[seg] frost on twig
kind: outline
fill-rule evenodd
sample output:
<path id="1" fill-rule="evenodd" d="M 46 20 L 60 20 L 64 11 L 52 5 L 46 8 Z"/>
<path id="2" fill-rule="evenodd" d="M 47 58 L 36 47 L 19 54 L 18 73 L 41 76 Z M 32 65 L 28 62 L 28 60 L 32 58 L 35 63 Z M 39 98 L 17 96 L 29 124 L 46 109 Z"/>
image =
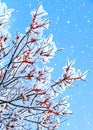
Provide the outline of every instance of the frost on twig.
<path id="1" fill-rule="evenodd" d="M 47 29 L 49 24 L 49 20 L 43 17 L 48 14 L 43 8 L 42 4 L 39 5 L 37 9 L 31 12 L 32 16 L 32 20 L 30 24 L 26 29 L 26 33 L 24 34 L 17 33 L 14 40 L 13 38 L 9 44 L 8 40 L 10 36 L 9 31 L 8 31 L 11 13 L 13 10 L 7 8 L 6 4 L 2 3 L 0 5 L 0 128 L 4 130 L 27 130 L 30 125 L 34 124 L 37 130 L 53 130 L 57 129 L 61 122 L 63 122 L 65 117 L 73 112 L 68 109 L 70 105 L 69 106 L 68 100 L 69 96 L 59 99 L 59 95 L 63 93 L 63 92 L 67 87 L 72 85 L 76 80 L 84 80 L 88 72 L 87 71 L 83 73 L 77 71 L 73 66 L 75 62 L 74 60 L 70 62 L 68 59 L 66 66 L 63 67 L 64 71 L 61 77 L 57 81 L 51 82 L 51 73 L 54 69 L 50 67 L 49 68 L 47 63 L 55 56 L 55 52 L 58 51 L 56 46 L 53 40 L 53 36 L 51 33 L 46 39 L 43 35 L 44 28 Z M 13 47 L 9 49 L 8 45 L 11 47 L 10 43 Z M 6 64 L 7 58 L 9 58 L 9 60 Z M 9 54 L 11 51 L 11 57 Z"/>

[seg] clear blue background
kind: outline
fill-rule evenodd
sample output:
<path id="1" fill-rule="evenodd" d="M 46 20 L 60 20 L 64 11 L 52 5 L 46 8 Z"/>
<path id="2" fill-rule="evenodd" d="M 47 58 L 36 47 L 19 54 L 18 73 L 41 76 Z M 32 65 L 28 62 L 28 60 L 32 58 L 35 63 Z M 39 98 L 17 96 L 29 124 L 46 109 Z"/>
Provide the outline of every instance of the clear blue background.
<path id="1" fill-rule="evenodd" d="M 54 40 L 55 42 L 57 47 L 60 48 L 60 47 L 64 48 L 64 51 L 56 53 L 56 58 L 52 60 L 50 64 L 49 65 L 54 67 L 55 69 L 53 73 L 52 72 L 53 79 L 57 79 L 61 75 L 62 71 L 62 68 L 65 64 L 68 56 L 70 60 L 75 59 L 76 59 L 76 61 L 75 65 L 77 69 L 81 69 L 83 71 L 88 70 L 90 71 L 87 77 L 87 82 L 78 81 L 78 86 L 75 86 L 67 89 L 64 94 L 66 97 L 66 95 L 70 95 L 69 103 L 71 104 L 70 108 L 74 113 L 73 115 L 69 116 L 67 121 L 61 124 L 61 126 L 57 129 L 60 130 L 93 130 L 93 0 L 2 0 L 2 2 L 6 2 L 8 6 L 8 8 L 14 8 L 15 10 L 16 11 L 12 13 L 11 24 L 10 22 L 11 27 L 10 31 L 13 35 L 13 38 L 17 31 L 24 33 L 27 26 L 29 26 L 31 20 L 30 11 L 38 7 L 39 2 L 42 2 L 44 9 L 48 12 L 48 16 L 47 16 L 50 20 L 51 21 L 50 26 L 48 31 L 44 32 L 44 35 L 48 36 L 51 32 L 54 36 Z"/>

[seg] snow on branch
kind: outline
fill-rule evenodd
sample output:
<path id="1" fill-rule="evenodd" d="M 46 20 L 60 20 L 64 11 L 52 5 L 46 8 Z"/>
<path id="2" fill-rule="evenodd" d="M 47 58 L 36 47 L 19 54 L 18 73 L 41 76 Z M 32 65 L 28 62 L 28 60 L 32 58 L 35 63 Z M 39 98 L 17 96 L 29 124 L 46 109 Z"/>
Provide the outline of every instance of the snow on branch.
<path id="1" fill-rule="evenodd" d="M 85 80 L 86 74 L 87 76 L 88 71 L 82 73 L 81 71 L 77 71 L 73 66 L 75 62 L 74 60 L 70 61 L 68 59 L 66 66 L 62 68 L 64 71 L 61 77 L 55 81 L 52 82 L 51 73 L 53 70 L 53 68 L 49 67 L 47 63 L 55 56 L 56 51 L 58 51 L 56 46 L 53 40 L 53 36 L 51 33 L 46 39 L 43 35 L 44 29 L 48 29 L 49 24 L 49 20 L 43 17 L 48 14 L 43 8 L 42 4 L 39 4 L 38 8 L 31 12 L 32 16 L 32 20 L 30 24 L 26 29 L 25 34 L 16 33 L 15 40 L 11 38 L 11 42 L 7 43 L 10 35 L 8 30 L 9 26 L 10 19 L 13 9 L 7 9 L 6 3 L 0 3 L 0 129 L 7 130 L 25 130 L 30 129 L 29 126 L 35 125 L 36 130 L 53 130 L 57 129 L 61 122 L 63 122 L 65 117 L 73 113 L 69 109 L 70 104 L 68 102 L 69 95 L 60 99 L 59 96 L 68 87 L 73 85 L 76 80 Z M 8 48 L 8 44 L 12 44 L 12 48 Z M 7 59 L 9 59 L 7 63 Z M 11 56 L 10 54 L 11 51 Z"/>

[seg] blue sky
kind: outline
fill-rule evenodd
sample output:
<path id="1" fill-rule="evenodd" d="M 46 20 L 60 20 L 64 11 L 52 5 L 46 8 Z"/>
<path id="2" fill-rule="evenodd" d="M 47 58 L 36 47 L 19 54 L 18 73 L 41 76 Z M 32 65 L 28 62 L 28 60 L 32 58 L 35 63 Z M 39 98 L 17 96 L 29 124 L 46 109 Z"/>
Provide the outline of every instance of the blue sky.
<path id="1" fill-rule="evenodd" d="M 71 60 L 75 59 L 76 61 L 75 65 L 77 69 L 79 69 L 84 72 L 85 70 L 89 70 L 89 73 L 87 77 L 87 82 L 78 81 L 78 86 L 76 86 L 69 88 L 65 91 L 64 95 L 70 95 L 69 103 L 71 104 L 70 109 L 75 113 L 67 118 L 69 119 L 61 125 L 58 130 L 93 130 L 93 0 L 15 0 L 17 1 L 11 0 L 3 0 L 1 1 L 7 3 L 9 9 L 10 8 L 14 8 L 15 10 L 16 11 L 12 13 L 11 23 L 11 27 L 10 31 L 13 35 L 14 36 L 16 31 L 18 31 L 24 33 L 27 26 L 29 26 L 31 20 L 30 11 L 38 7 L 39 2 L 42 2 L 44 9 L 48 12 L 48 16 L 47 16 L 50 20 L 50 26 L 48 31 L 44 32 L 44 35 L 49 36 L 47 35 L 51 33 L 53 34 L 55 43 L 58 48 L 60 48 L 61 47 L 65 49 L 61 52 L 56 52 L 56 57 L 53 59 L 49 65 L 54 67 L 55 69 L 53 73 L 52 74 L 53 78 L 56 79 L 61 76 L 63 66 L 65 65 L 67 57 Z"/>

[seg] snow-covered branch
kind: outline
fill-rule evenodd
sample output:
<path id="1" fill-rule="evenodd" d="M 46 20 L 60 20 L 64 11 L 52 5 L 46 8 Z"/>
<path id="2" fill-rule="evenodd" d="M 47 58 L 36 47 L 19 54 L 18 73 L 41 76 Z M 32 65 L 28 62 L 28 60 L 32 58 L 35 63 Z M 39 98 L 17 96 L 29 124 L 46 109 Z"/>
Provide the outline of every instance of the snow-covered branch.
<path id="1" fill-rule="evenodd" d="M 43 35 L 43 30 L 48 28 L 49 24 L 49 20 L 43 17 L 48 14 L 43 8 L 41 3 L 36 10 L 31 12 L 32 16 L 32 20 L 30 24 L 26 29 L 25 34 L 17 33 L 14 40 L 11 36 L 11 42 L 7 43 L 10 38 L 9 28 L 10 19 L 13 9 L 7 9 L 6 3 L 0 3 L 0 128 L 4 130 L 27 130 L 29 125 L 34 124 L 37 128 L 35 129 L 42 130 L 53 130 L 57 129 L 60 124 L 60 122 L 64 121 L 63 117 L 65 117 L 73 112 L 68 109 L 70 105 L 69 105 L 68 101 L 69 95 L 59 100 L 59 95 L 63 93 L 63 90 L 66 90 L 66 88 L 73 85 L 76 80 L 84 80 L 88 72 L 87 71 L 83 73 L 79 72 L 73 67 L 74 61 L 67 61 L 66 67 L 63 67 L 64 71 L 61 77 L 55 81 L 52 82 L 51 77 L 51 73 L 53 70 L 53 68 L 47 66 L 50 59 L 55 57 L 56 50 L 58 51 L 56 46 L 53 40 L 53 36 L 51 33 L 46 39 Z M 7 63 L 7 59 L 9 59 Z"/>

